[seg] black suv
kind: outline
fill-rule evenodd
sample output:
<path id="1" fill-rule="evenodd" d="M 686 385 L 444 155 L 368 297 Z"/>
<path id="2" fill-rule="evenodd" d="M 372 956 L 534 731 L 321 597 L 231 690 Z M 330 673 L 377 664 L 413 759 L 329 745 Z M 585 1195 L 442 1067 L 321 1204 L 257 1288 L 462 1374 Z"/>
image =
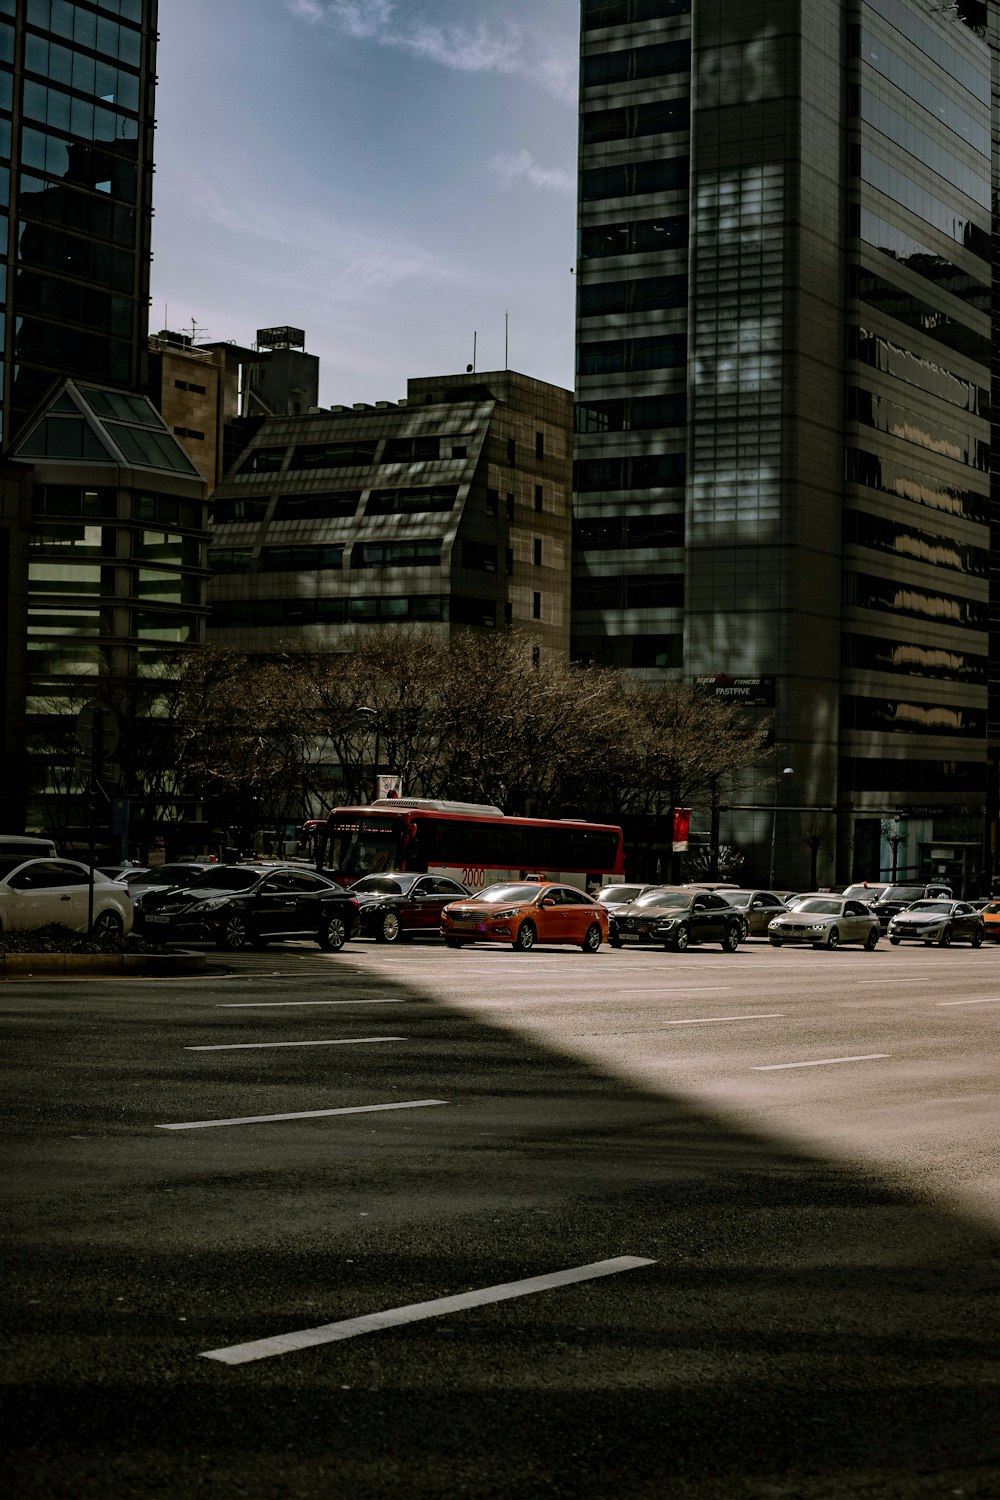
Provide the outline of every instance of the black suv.
<path id="1" fill-rule="evenodd" d="M 938 881 L 926 883 L 902 883 L 889 885 L 883 892 L 879 899 L 868 903 L 872 911 L 878 918 L 881 932 L 885 933 L 891 919 L 915 901 L 931 898 L 952 898 L 953 892 L 947 884 Z"/>
<path id="2" fill-rule="evenodd" d="M 149 938 L 164 941 L 213 941 L 222 949 L 264 948 L 272 939 L 313 938 L 324 951 L 338 951 L 360 929 L 358 900 L 322 875 L 298 865 L 218 865 L 210 867 L 186 888 L 146 897 L 143 909 L 143 931 Z"/>

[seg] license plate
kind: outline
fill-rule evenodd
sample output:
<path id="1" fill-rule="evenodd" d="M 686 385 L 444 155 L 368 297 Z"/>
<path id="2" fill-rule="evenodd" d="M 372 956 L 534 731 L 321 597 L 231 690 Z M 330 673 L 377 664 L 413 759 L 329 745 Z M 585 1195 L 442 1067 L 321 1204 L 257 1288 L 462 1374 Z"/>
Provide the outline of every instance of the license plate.
<path id="1" fill-rule="evenodd" d="M 168 923 L 170 919 L 168 915 L 159 915 L 151 914 L 145 917 L 145 921 L 148 923 Z"/>
<path id="2" fill-rule="evenodd" d="M 476 919 L 452 919 L 451 926 L 466 929 L 478 927 Z"/>

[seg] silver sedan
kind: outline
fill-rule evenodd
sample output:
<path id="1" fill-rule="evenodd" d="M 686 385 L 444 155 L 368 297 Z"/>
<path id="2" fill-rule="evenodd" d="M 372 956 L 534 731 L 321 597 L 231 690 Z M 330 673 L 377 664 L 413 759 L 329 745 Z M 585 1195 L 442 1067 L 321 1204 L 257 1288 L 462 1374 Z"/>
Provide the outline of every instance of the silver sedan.
<path id="1" fill-rule="evenodd" d="M 808 944 L 835 949 L 845 942 L 859 942 L 870 952 L 877 946 L 880 933 L 878 920 L 863 902 L 830 894 L 817 893 L 798 897 L 794 907 L 771 921 L 768 927 L 768 940 L 775 948 L 789 943 Z"/>

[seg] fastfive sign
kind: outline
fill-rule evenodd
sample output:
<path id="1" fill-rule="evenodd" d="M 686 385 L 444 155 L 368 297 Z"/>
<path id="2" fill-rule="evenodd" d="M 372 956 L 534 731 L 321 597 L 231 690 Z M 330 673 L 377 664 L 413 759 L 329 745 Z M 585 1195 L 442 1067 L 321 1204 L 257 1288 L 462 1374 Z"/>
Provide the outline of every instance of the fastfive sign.
<path id="1" fill-rule="evenodd" d="M 775 680 L 774 676 L 738 677 L 720 673 L 713 676 L 703 676 L 696 679 L 697 686 L 713 696 L 754 708 L 764 708 L 775 707 Z"/>

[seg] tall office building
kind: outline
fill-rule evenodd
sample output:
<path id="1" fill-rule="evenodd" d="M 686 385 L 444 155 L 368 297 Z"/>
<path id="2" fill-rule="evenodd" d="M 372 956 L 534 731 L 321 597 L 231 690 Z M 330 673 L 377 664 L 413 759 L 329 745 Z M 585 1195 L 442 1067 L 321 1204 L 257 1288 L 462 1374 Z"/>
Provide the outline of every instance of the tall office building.
<path id="1" fill-rule="evenodd" d="M 0 0 L 0 151 L 6 234 L 3 245 L 5 322 L 2 400 L 5 449 L 53 381 L 66 375 L 137 389 L 144 383 L 148 316 L 157 2 L 149 0 Z"/>
<path id="2" fill-rule="evenodd" d="M 755 879 L 766 879 L 774 834 L 785 879 L 805 880 L 815 841 L 823 882 L 886 872 L 891 848 L 900 874 L 947 874 L 970 890 L 984 877 L 990 558 L 991 217 L 991 50 L 995 0 L 745 0 L 582 0 L 582 27 L 575 508 L 574 647 L 577 654 L 705 684 L 775 715 L 776 754 L 723 817 L 722 837 L 749 853 Z"/>
<path id="3" fill-rule="evenodd" d="M 73 725 L 82 702 L 107 699 L 124 714 L 157 697 L 150 685 L 169 673 L 178 648 L 199 643 L 205 618 L 205 482 L 146 398 L 157 0 L 0 0 L 0 185 L 5 213 L 0 292 L 4 302 L 2 383 L 3 465 L 0 480 L 0 696 L 3 709 L 2 827 L 65 827 L 88 816 L 88 777 L 75 768 Z M 141 733 L 123 728 L 120 760 L 138 767 Z M 169 798 L 147 798 L 147 807 L 170 814 Z M 134 796 L 142 786 L 136 779 L 116 788 Z"/>

